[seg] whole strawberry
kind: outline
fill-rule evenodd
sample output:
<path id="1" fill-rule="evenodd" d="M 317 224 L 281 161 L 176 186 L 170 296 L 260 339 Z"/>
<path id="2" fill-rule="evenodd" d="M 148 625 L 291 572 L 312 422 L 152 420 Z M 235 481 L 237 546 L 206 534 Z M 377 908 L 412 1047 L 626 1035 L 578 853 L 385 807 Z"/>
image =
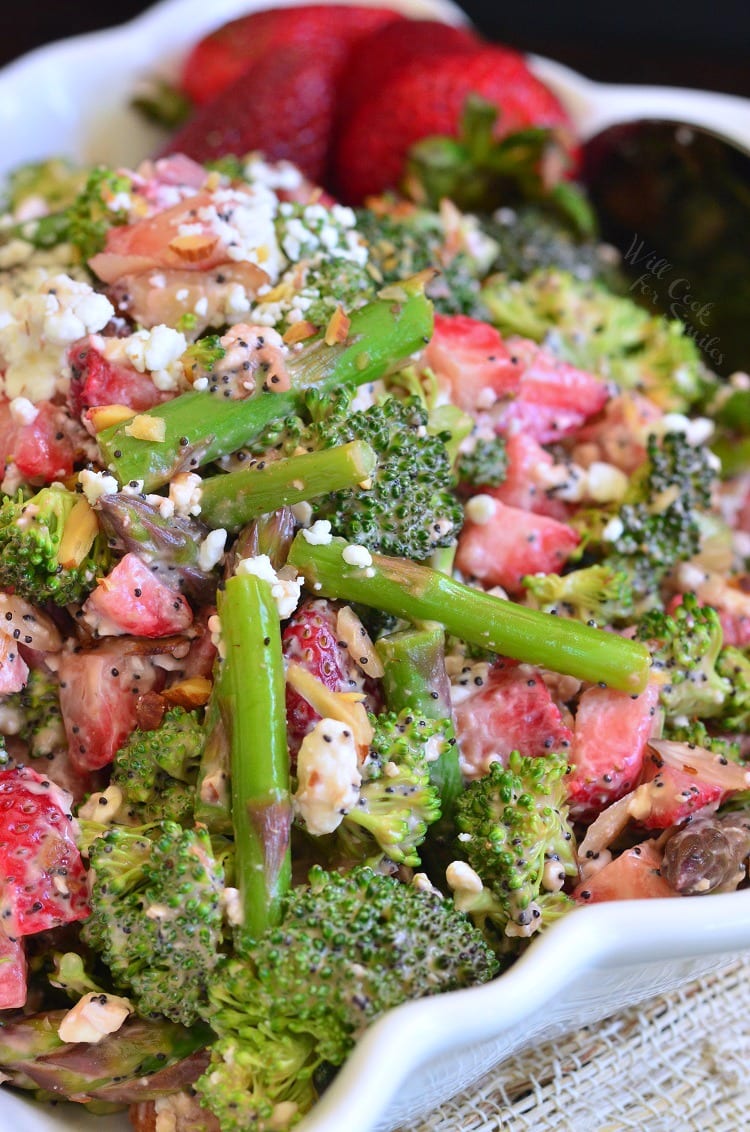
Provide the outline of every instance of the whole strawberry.
<path id="1" fill-rule="evenodd" d="M 348 48 L 354 45 L 359 38 L 402 16 L 386 8 L 351 5 L 318 4 L 264 10 L 239 17 L 223 25 L 199 41 L 187 56 L 182 68 L 180 87 L 195 105 L 203 105 L 224 90 L 248 68 L 292 45 L 305 45 L 313 51 L 322 44 L 334 41 Z"/>
<path id="2" fill-rule="evenodd" d="M 462 50 L 440 55 L 429 54 L 408 64 L 357 106 L 341 126 L 334 161 L 336 182 L 343 199 L 358 204 L 366 197 L 403 185 L 410 151 L 416 143 L 432 137 L 457 138 L 468 101 L 473 96 L 496 113 L 494 135 L 497 140 L 535 126 L 557 128 L 565 139 L 570 136 L 570 121 L 558 98 L 531 72 L 521 54 L 501 46 L 480 46 L 472 52 Z"/>

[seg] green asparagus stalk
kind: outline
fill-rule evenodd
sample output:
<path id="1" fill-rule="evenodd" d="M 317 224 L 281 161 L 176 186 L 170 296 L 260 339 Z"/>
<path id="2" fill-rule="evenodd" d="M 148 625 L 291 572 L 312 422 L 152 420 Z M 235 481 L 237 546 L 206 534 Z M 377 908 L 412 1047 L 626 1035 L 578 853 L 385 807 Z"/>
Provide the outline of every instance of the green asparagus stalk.
<path id="1" fill-rule="evenodd" d="M 338 538 L 325 545 L 311 545 L 300 532 L 293 542 L 288 561 L 305 579 L 306 587 L 316 595 L 372 606 L 413 622 L 438 621 L 447 631 L 471 643 L 527 663 L 538 665 L 594 683 L 602 683 L 633 694 L 643 691 L 648 681 L 650 661 L 648 651 L 643 645 L 575 621 L 555 617 L 466 586 L 452 578 L 411 561 L 373 554 L 371 567 L 349 565 L 342 557 L 348 543 Z"/>
<path id="2" fill-rule="evenodd" d="M 268 927 L 279 923 L 281 901 L 289 886 L 291 873 L 290 834 L 292 816 L 289 783 L 289 760 L 286 736 L 285 682 L 278 611 L 268 582 L 248 574 L 229 578 L 219 596 L 219 610 L 225 654 L 217 689 L 230 749 L 232 821 L 234 826 L 236 883 L 240 893 L 241 922 L 238 942 L 256 940 Z"/>
<path id="3" fill-rule="evenodd" d="M 283 505 L 289 505 L 313 499 L 330 492 L 353 487 L 370 477 L 377 462 L 376 454 L 367 442 L 356 440 L 346 444 L 315 452 L 296 455 L 266 463 L 262 468 L 254 467 L 203 479 L 200 502 L 202 520 L 210 527 L 236 532 L 252 520 Z"/>
<path id="4" fill-rule="evenodd" d="M 220 681 L 226 677 L 225 667 L 219 664 L 215 672 L 215 680 L 211 696 L 207 705 L 205 721 L 205 739 L 198 773 L 194 809 L 195 821 L 206 826 L 211 834 L 231 834 L 233 830 L 230 791 L 230 749 L 229 738 L 220 706 Z"/>
<path id="5" fill-rule="evenodd" d="M 398 712 L 408 708 L 426 718 L 441 719 L 451 718 L 450 682 L 445 667 L 445 635 L 441 624 L 426 623 L 420 627 L 397 632 L 383 637 L 375 643 L 384 668 L 383 689 L 386 704 L 389 710 Z M 464 789 L 456 742 L 443 750 L 438 759 L 430 764 L 430 777 L 440 792 L 442 818 L 451 819 L 456 799 Z"/>
<path id="6" fill-rule="evenodd" d="M 227 577 L 234 573 L 238 560 L 264 555 L 268 556 L 274 570 L 279 570 L 286 562 L 289 550 L 297 529 L 297 523 L 291 509 L 285 506 L 263 515 L 249 523 L 238 535 L 226 560 Z"/>
<path id="7" fill-rule="evenodd" d="M 141 480 L 147 493 L 168 482 L 177 472 L 192 471 L 251 442 L 269 423 L 298 411 L 303 391 L 314 386 L 322 391 L 342 386 L 355 387 L 383 377 L 424 344 L 432 333 L 432 306 L 420 290 L 424 283 L 405 284 L 400 298 L 378 299 L 353 312 L 347 341 L 329 346 L 320 335 L 291 356 L 287 364 L 293 388 L 279 393 L 259 393 L 243 401 L 227 400 L 207 392 L 187 392 L 142 414 L 164 422 L 165 438 L 159 442 L 142 440 L 130 435 L 130 421 L 104 429 L 97 437 L 103 462 L 122 483 Z"/>

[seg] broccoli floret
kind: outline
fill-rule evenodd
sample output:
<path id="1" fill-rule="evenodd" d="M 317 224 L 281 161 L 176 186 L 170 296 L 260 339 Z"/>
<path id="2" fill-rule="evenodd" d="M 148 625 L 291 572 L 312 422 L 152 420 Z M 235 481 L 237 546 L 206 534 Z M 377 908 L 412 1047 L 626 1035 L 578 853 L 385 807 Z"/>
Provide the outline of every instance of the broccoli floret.
<path id="1" fill-rule="evenodd" d="M 383 198 L 373 202 L 371 208 L 358 210 L 356 227 L 368 245 L 370 269 L 385 286 L 430 268 L 437 268 L 440 272 L 426 287 L 426 293 L 441 314 L 465 314 L 475 317 L 485 317 L 488 311 L 480 299 L 481 281 L 488 272 L 497 248 L 493 240 L 483 233 L 475 216 L 460 213 L 454 207 L 440 212 Z"/>
<path id="2" fill-rule="evenodd" d="M 523 757 L 515 751 L 510 754 L 507 769 L 498 763 L 492 765 L 488 774 L 470 783 L 457 803 L 456 818 L 461 852 L 501 906 L 506 935 L 516 934 L 518 927 L 534 930 L 534 923 L 544 927 L 539 901 L 543 889 L 549 892 L 559 891 L 565 876 L 573 876 L 577 873 L 574 838 L 568 821 L 564 777 L 568 769 L 565 755 L 554 753 L 540 757 Z"/>
<path id="3" fill-rule="evenodd" d="M 314 450 L 341 445 L 356 439 L 367 441 L 376 453 L 378 462 L 369 486 L 332 493 L 319 499 L 316 505 L 316 517 L 330 520 L 335 533 L 375 551 L 423 561 L 437 548 L 447 546 L 456 539 L 463 521 L 462 508 L 454 493 L 450 459 L 442 437 L 427 435 L 427 414 L 420 400 L 389 398 L 362 411 L 346 415 L 341 403 L 334 402 L 330 415 L 312 424 L 301 439 L 302 446 Z"/>
<path id="4" fill-rule="evenodd" d="M 39 162 L 25 164 L 13 170 L 7 180 L 6 190 L 8 210 L 14 212 L 30 199 L 36 203 L 42 200 L 49 211 L 57 211 L 66 207 L 72 202 L 80 191 L 85 179 L 84 171 L 76 168 L 66 160 L 57 157 Z"/>
<path id="5" fill-rule="evenodd" d="M 226 354 L 226 350 L 221 344 L 221 340 L 219 334 L 208 334 L 201 337 L 187 348 L 182 357 L 182 363 L 186 373 L 192 382 L 200 378 L 208 376 L 212 372 L 213 368 Z"/>
<path id="6" fill-rule="evenodd" d="M 165 714 L 160 725 L 152 730 L 135 730 L 115 756 L 111 784 L 120 788 L 130 817 L 143 824 L 163 818 L 183 825 L 192 823 L 195 797 L 195 788 L 204 742 L 204 731 L 196 713 L 175 706 Z"/>
<path id="7" fill-rule="evenodd" d="M 205 1105 L 216 1114 L 223 1132 L 269 1128 L 286 1128 L 314 1104 L 316 1073 L 328 1066 L 340 1066 L 366 1027 L 385 1011 L 411 999 L 485 982 L 495 974 L 498 965 L 480 934 L 460 912 L 436 893 L 425 892 L 360 866 L 344 876 L 313 868 L 308 885 L 294 890 L 287 899 L 281 927 L 270 930 L 241 957 L 228 959 L 213 973 L 209 992 L 212 1009 L 210 1021 L 218 1036 L 207 1072 L 195 1085 Z"/>
<path id="8" fill-rule="evenodd" d="M 405 709 L 400 713 L 384 713 L 373 719 L 374 731 L 369 757 L 364 767 L 358 803 L 346 816 L 337 832 L 337 839 L 354 860 L 370 859 L 376 847 L 392 861 L 410 866 L 419 865 L 418 848 L 424 840 L 428 826 L 440 819 L 440 793 L 430 779 L 430 766 L 440 755 L 445 743 L 455 743 L 450 721 L 425 719 Z"/>
<path id="9" fill-rule="evenodd" d="M 686 743 L 709 751 L 725 758 L 729 761 L 739 762 L 739 743 L 730 739 L 725 735 L 714 735 L 709 732 L 704 722 L 697 719 L 691 720 L 679 719 L 666 721 L 663 738 L 673 741 Z"/>
<path id="10" fill-rule="evenodd" d="M 58 211 L 53 211 L 39 219 L 19 225 L 19 234 L 37 247 L 48 248 L 67 242 L 77 249 L 82 261 L 87 261 L 104 247 L 108 230 L 114 226 L 126 224 L 129 218 L 126 209 L 110 207 L 120 193 L 128 194 L 132 189 L 131 178 L 100 165 L 93 169 L 83 185 L 70 202 Z"/>
<path id="11" fill-rule="evenodd" d="M 532 605 L 546 612 L 572 616 L 586 622 L 606 625 L 626 617 L 633 607 L 633 595 L 628 573 L 623 570 L 617 570 L 606 564 L 597 564 L 562 575 L 554 574 L 540 574 L 527 576 L 522 580 Z"/>
<path id="12" fill-rule="evenodd" d="M 727 646 L 720 652 L 716 666 L 718 674 L 729 683 L 729 690 L 723 708 L 719 722 L 722 727 L 732 732 L 746 733 L 750 727 L 750 652 L 733 646 Z"/>
<path id="13" fill-rule="evenodd" d="M 90 851 L 91 877 L 91 913 L 82 930 L 83 939 L 107 964 L 117 986 L 129 991 L 143 1014 L 159 1014 L 188 1025 L 205 1013 L 207 987 L 219 958 L 222 936 L 222 918 L 220 899 L 224 883 L 223 871 L 212 855 L 210 838 L 204 829 L 183 829 L 175 823 L 164 822 L 145 832 L 115 826 L 94 841 Z"/>
<path id="14" fill-rule="evenodd" d="M 476 487 L 496 487 L 503 483 L 507 477 L 508 463 L 505 436 L 497 436 L 489 439 L 478 439 L 471 450 L 460 454 L 456 464 L 456 473 L 460 484 Z"/>
<path id="15" fill-rule="evenodd" d="M 698 347 L 680 322 L 651 314 L 627 297 L 614 294 L 596 282 L 584 282 L 565 271 L 541 269 L 522 281 L 513 280 L 504 275 L 495 275 L 488 280 L 482 294 L 496 325 L 506 334 L 517 333 L 546 343 L 564 360 L 615 382 L 625 388 L 642 391 L 666 409 L 683 411 L 704 398 L 715 382 L 701 361 Z"/>
<path id="16" fill-rule="evenodd" d="M 647 442 L 647 459 L 634 477 L 623 501 L 617 510 L 582 510 L 573 518 L 573 523 L 582 533 L 582 549 L 605 549 L 605 564 L 614 572 L 624 571 L 628 575 L 635 599 L 657 600 L 659 584 L 677 563 L 689 560 L 698 552 L 701 542 L 701 518 L 710 506 L 712 485 L 716 475 L 715 460 L 708 449 L 691 445 L 684 433 L 666 433 L 661 439 L 651 434 Z"/>
<path id="17" fill-rule="evenodd" d="M 523 279 L 541 268 L 563 270 L 582 282 L 598 279 L 616 288 L 623 285 L 610 251 L 595 239 L 583 235 L 557 213 L 537 205 L 522 205 L 518 208 L 498 210 L 491 218 L 482 221 L 483 230 L 494 239 L 498 247 L 491 270 L 503 273 L 513 279 Z"/>
<path id="18" fill-rule="evenodd" d="M 97 577 L 106 574 L 110 568 L 111 555 L 106 541 L 99 531 L 96 516 L 83 496 L 54 485 L 42 489 L 30 499 L 24 499 L 22 491 L 15 498 L 7 497 L 0 506 L 0 586 L 12 586 L 19 595 L 35 603 L 49 601 L 62 605 L 82 601 L 95 586 Z"/>
<path id="19" fill-rule="evenodd" d="M 731 690 L 731 683 L 717 671 L 717 663 L 722 646 L 723 636 L 720 619 L 714 607 L 700 605 L 694 594 L 686 593 L 673 615 L 654 609 L 643 616 L 637 627 L 637 638 L 645 642 L 652 653 L 652 669 L 660 681 L 660 702 L 668 719 L 694 716 L 708 718 L 720 715 Z"/>
<path id="20" fill-rule="evenodd" d="M 43 670 L 35 668 L 30 670 L 28 681 L 21 691 L 8 697 L 6 702 L 19 710 L 23 720 L 18 736 L 27 744 L 28 754 L 34 758 L 50 756 L 54 751 L 67 747 L 67 742 L 60 709 L 58 684 L 55 678 Z"/>

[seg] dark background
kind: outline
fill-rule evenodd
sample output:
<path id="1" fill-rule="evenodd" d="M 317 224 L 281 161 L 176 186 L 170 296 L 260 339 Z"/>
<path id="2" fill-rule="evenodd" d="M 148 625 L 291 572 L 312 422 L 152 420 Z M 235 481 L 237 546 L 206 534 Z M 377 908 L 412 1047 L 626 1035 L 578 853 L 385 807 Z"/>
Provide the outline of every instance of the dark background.
<path id="1" fill-rule="evenodd" d="M 559 59 L 593 78 L 614 81 L 662 83 L 726 91 L 750 96 L 750 3 L 746 0 L 717 0 L 699 5 L 653 0 L 539 0 L 464 0 L 463 7 L 488 37 Z M 25 0 L 4 20 L 0 46 L 0 65 L 37 45 L 64 36 L 120 23 L 148 7 L 146 0 Z"/>

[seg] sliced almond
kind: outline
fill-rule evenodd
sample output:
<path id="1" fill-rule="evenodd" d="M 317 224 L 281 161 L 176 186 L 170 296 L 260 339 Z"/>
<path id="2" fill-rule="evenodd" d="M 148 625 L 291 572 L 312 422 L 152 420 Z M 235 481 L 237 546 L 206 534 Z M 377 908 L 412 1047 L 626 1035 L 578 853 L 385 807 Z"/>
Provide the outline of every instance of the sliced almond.
<path id="1" fill-rule="evenodd" d="M 344 606 L 338 611 L 337 620 L 337 638 L 345 643 L 348 651 L 355 663 L 365 674 L 378 679 L 384 676 L 384 668 L 382 662 L 367 631 L 356 613 L 348 606 Z"/>
<path id="2" fill-rule="evenodd" d="M 135 439 L 160 443 L 165 440 L 166 432 L 166 422 L 163 418 L 149 416 L 145 414 L 138 414 L 132 418 L 131 422 L 124 429 L 125 434 Z"/>
<path id="3" fill-rule="evenodd" d="M 324 338 L 325 343 L 330 346 L 346 341 L 350 330 L 351 320 L 346 314 L 342 306 L 338 305 L 331 316 L 326 328 Z"/>
<path id="4" fill-rule="evenodd" d="M 99 406 L 91 408 L 86 412 L 86 418 L 96 434 L 109 427 L 119 424 L 134 417 L 137 412 L 127 406 L 118 404 Z"/>
<path id="5" fill-rule="evenodd" d="M 208 702 L 212 688 L 212 683 L 208 678 L 195 676 L 185 679 L 163 690 L 162 695 L 164 699 L 171 703 L 189 710 L 204 706 Z"/>
<path id="6" fill-rule="evenodd" d="M 64 569 L 73 569 L 79 566 L 90 550 L 99 530 L 97 518 L 87 499 L 82 495 L 74 505 L 66 522 L 58 552 L 58 560 Z"/>
<path id="7" fill-rule="evenodd" d="M 284 341 L 287 345 L 291 345 L 309 338 L 317 332 L 317 327 L 309 321 L 305 320 L 300 320 L 289 327 L 282 336 Z"/>
<path id="8" fill-rule="evenodd" d="M 218 243 L 218 237 L 209 233 L 200 234 L 178 235 L 170 241 L 168 246 L 182 261 L 193 263 L 207 258 L 215 249 Z"/>
<path id="9" fill-rule="evenodd" d="M 338 693 L 329 689 L 306 669 L 293 663 L 288 666 L 286 675 L 287 683 L 323 718 L 332 718 L 344 723 L 351 729 L 363 760 L 372 741 L 373 730 L 363 703 L 361 694 L 345 693 Z"/>

